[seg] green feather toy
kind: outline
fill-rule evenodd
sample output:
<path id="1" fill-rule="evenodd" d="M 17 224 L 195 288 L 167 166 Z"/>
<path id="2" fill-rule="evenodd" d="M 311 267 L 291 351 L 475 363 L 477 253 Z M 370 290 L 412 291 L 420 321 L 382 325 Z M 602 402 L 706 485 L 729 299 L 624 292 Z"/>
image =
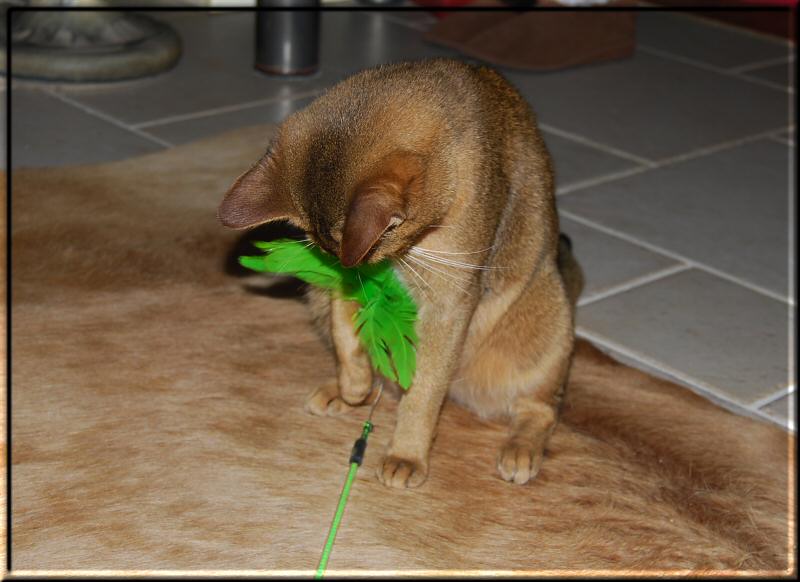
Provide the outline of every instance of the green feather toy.
<path id="1" fill-rule="evenodd" d="M 417 307 L 412 298 L 393 270 L 390 262 L 386 260 L 376 264 L 366 264 L 353 268 L 344 268 L 335 256 L 325 253 L 315 245 L 289 239 L 282 239 L 269 242 L 254 242 L 255 246 L 266 253 L 258 256 L 243 256 L 239 258 L 240 264 L 254 271 L 290 274 L 310 284 L 329 289 L 342 299 L 356 301 L 361 305 L 353 318 L 357 333 L 369 356 L 375 369 L 386 377 L 396 382 L 404 389 L 409 389 L 416 369 L 416 344 L 418 340 L 414 325 L 417 318 Z"/>

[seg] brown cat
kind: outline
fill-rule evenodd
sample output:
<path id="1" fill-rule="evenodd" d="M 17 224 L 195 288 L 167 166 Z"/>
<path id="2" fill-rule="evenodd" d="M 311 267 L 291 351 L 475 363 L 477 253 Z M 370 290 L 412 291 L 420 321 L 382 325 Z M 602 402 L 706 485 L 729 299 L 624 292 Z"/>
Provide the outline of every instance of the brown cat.
<path id="1" fill-rule="evenodd" d="M 285 120 L 264 157 L 234 183 L 219 207 L 219 219 L 228 227 L 245 228 L 275 220 L 287 220 L 307 232 L 309 238 L 348 267 L 389 258 L 419 305 L 417 370 L 413 385 L 402 397 L 393 439 L 377 474 L 382 483 L 397 487 L 415 487 L 425 480 L 440 407 L 446 395 L 484 417 L 509 417 L 512 434 L 499 453 L 497 465 L 502 478 L 522 485 L 538 473 L 548 437 L 554 428 L 572 353 L 574 304 L 582 283 L 580 269 L 559 237 L 551 161 L 531 110 L 521 95 L 497 72 L 446 58 L 384 66 L 357 73 Z M 310 302 L 318 323 L 330 334 L 337 358 L 338 381 L 318 388 L 307 398 L 306 409 L 315 414 L 338 414 L 371 400 L 373 373 L 350 320 L 357 306 L 312 289 Z"/>

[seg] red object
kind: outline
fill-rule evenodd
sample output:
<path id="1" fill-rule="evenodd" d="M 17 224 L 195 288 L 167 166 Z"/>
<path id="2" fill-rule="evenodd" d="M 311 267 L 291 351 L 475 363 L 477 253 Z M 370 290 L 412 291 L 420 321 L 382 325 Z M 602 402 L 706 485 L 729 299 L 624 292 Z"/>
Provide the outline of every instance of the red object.
<path id="1" fill-rule="evenodd" d="M 473 3 L 474 0 L 411 0 L 416 4 L 427 7 L 436 8 L 436 7 L 441 8 L 464 6 Z M 450 14 L 450 12 L 442 11 L 431 11 L 438 18 L 444 18 Z"/>

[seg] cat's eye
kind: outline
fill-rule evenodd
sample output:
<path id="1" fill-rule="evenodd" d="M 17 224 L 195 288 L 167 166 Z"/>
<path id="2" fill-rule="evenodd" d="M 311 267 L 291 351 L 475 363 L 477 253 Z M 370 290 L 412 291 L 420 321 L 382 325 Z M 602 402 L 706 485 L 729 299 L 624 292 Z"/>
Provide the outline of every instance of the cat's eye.
<path id="1" fill-rule="evenodd" d="M 385 232 L 395 228 L 404 222 L 403 218 L 399 216 L 392 216 L 386 228 Z"/>

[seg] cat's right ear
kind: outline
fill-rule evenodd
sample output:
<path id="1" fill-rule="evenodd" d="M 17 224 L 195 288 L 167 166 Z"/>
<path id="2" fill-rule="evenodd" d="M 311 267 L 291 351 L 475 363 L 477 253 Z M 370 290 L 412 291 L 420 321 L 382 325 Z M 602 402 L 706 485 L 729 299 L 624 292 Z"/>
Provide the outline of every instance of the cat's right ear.
<path id="1" fill-rule="evenodd" d="M 237 179 L 226 194 L 218 209 L 217 216 L 224 226 L 235 229 L 244 229 L 277 220 L 292 220 L 297 214 L 293 204 L 284 188 L 275 188 L 274 161 L 269 153 Z"/>

